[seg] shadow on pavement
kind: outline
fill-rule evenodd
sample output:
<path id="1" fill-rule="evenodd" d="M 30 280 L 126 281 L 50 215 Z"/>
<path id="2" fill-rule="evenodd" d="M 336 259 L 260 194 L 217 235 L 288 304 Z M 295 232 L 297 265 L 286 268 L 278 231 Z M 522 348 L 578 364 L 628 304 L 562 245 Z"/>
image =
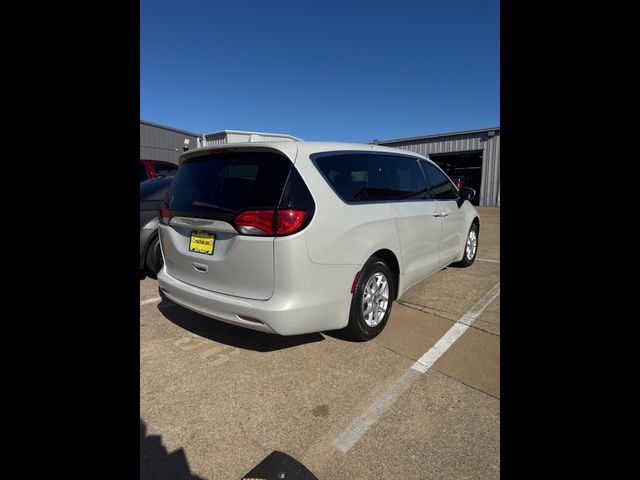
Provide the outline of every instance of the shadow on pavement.
<path id="1" fill-rule="evenodd" d="M 275 351 L 315 342 L 323 341 L 324 337 L 319 333 L 291 336 L 283 336 L 265 333 L 244 328 L 222 322 L 191 311 L 167 299 L 163 299 L 158 306 L 158 310 L 171 322 L 188 331 L 210 340 L 237 348 L 263 352 Z"/>
<path id="2" fill-rule="evenodd" d="M 323 331 L 322 334 L 333 338 L 339 340 L 350 343 L 359 343 L 363 342 L 349 336 L 342 330 L 331 330 L 329 331 Z"/>
<path id="3" fill-rule="evenodd" d="M 183 449 L 176 450 L 170 454 L 161 443 L 161 437 L 157 435 L 146 435 L 146 426 L 140 418 L 140 480 L 206 480 L 202 478 L 191 473 L 185 454 Z"/>

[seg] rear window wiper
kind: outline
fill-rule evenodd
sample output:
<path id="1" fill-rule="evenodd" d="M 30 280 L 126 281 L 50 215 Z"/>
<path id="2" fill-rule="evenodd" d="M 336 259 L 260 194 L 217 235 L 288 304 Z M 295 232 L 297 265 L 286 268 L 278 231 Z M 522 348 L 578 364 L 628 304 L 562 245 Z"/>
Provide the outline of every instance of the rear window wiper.
<path id="1" fill-rule="evenodd" d="M 236 210 L 234 210 L 223 207 L 217 205 L 204 202 L 194 201 L 193 203 L 192 201 L 192 206 L 207 208 L 219 210 L 236 214 Z"/>

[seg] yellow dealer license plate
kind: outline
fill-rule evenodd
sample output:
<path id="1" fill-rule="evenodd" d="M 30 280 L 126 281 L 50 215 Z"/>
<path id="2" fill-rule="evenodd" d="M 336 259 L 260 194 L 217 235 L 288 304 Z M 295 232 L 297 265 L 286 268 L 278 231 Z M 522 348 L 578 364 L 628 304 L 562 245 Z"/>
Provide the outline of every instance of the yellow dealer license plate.
<path id="1" fill-rule="evenodd" d="M 215 235 L 205 232 L 195 232 L 195 231 L 191 233 L 189 248 L 189 250 L 195 252 L 205 254 L 212 255 L 214 250 Z"/>

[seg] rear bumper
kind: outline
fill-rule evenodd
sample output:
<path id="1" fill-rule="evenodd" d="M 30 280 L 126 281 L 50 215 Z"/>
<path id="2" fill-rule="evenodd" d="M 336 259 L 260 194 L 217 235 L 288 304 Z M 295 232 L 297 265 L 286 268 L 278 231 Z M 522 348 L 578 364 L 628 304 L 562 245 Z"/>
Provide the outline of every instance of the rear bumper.
<path id="1" fill-rule="evenodd" d="M 211 318 L 243 327 L 264 332 L 285 335 L 295 335 L 344 328 L 347 324 L 351 300 L 350 287 L 357 270 L 357 266 L 345 266 L 331 265 L 322 267 L 322 273 L 316 272 L 314 285 L 299 285 L 295 292 L 288 288 L 276 289 L 273 296 L 267 300 L 254 300 L 221 294 L 190 285 L 175 278 L 168 274 L 165 267 L 158 273 L 157 278 L 160 288 L 169 299 L 186 308 Z M 240 315 L 262 321 L 257 323 L 239 318 Z"/>

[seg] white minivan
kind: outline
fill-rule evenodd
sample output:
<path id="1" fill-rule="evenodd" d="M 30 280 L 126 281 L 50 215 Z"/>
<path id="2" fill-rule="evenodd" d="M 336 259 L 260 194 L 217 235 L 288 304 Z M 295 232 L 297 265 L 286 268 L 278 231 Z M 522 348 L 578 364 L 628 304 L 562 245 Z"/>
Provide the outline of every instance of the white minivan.
<path id="1" fill-rule="evenodd" d="M 165 264 L 157 276 L 161 294 L 180 305 L 214 319 L 265 332 L 292 335 L 344 328 L 351 337 L 367 341 L 384 329 L 394 301 L 416 283 L 453 262 L 469 267 L 476 257 L 480 217 L 470 201 L 476 193 L 470 189 L 459 190 L 435 163 L 413 152 L 374 145 L 318 142 L 289 141 L 279 142 L 227 144 L 184 152 L 169 195 L 160 208 L 159 235 Z"/>

